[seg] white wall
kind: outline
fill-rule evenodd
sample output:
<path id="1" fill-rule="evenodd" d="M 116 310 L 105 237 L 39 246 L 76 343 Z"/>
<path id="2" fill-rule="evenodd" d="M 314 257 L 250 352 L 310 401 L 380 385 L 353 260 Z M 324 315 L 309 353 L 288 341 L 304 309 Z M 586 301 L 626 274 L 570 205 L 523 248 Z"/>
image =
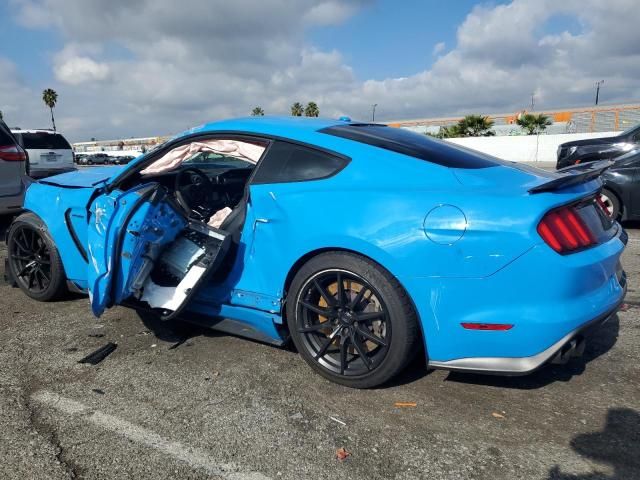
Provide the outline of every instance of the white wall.
<path id="1" fill-rule="evenodd" d="M 560 144 L 574 140 L 612 136 L 616 135 L 620 132 L 601 132 L 597 133 L 589 133 L 567 134 L 506 136 L 454 138 L 445 140 L 507 160 L 521 162 L 556 162 L 557 149 Z"/>

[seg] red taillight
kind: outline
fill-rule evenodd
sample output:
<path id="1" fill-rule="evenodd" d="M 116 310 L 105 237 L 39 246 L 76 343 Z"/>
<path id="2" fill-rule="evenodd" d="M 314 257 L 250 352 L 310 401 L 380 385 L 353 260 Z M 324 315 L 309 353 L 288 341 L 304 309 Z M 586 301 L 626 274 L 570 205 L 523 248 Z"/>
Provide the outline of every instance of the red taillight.
<path id="1" fill-rule="evenodd" d="M 540 235 L 547 244 L 558 253 L 567 253 L 594 245 L 596 241 L 593 234 L 586 225 L 572 206 L 566 206 L 549 212 L 545 215 L 538 225 L 537 230 Z"/>
<path id="2" fill-rule="evenodd" d="M 27 158 L 26 153 L 20 146 L 16 145 L 9 145 L 7 146 L 0 146 L 0 160 L 11 161 L 26 161 Z"/>

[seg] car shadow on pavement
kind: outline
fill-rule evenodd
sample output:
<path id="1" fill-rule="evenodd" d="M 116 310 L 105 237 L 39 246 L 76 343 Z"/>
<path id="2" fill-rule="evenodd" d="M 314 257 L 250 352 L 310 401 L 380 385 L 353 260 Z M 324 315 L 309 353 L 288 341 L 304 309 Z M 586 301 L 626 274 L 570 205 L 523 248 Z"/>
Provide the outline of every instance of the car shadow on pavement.
<path id="1" fill-rule="evenodd" d="M 622 226 L 626 229 L 640 229 L 640 221 L 636 220 L 630 220 L 622 222 Z"/>
<path id="2" fill-rule="evenodd" d="M 561 466 L 555 465 L 549 472 L 548 480 L 619 480 L 640 478 L 640 414 L 636 411 L 626 408 L 614 408 L 608 410 L 605 426 L 602 431 L 579 434 L 571 442 L 572 449 L 584 458 L 609 466 L 613 471 L 612 475 L 597 470 L 584 474 L 576 474 L 564 473 Z"/>
<path id="3" fill-rule="evenodd" d="M 11 223 L 15 217 L 12 215 L 0 215 L 0 238 L 3 242 L 4 241 L 5 235 Z"/>
<path id="4" fill-rule="evenodd" d="M 618 315 L 615 315 L 593 335 L 587 339 L 587 344 L 583 357 L 571 359 L 566 365 L 544 365 L 538 370 L 529 375 L 512 377 L 508 376 L 497 376 L 455 372 L 451 372 L 446 380 L 455 382 L 526 390 L 541 388 L 555 382 L 567 382 L 575 376 L 580 375 L 584 372 L 588 363 L 606 353 L 614 346 L 618 338 L 620 323 Z"/>
<path id="5" fill-rule="evenodd" d="M 413 360 L 409 364 L 401 373 L 379 387 L 382 389 L 400 386 L 418 381 L 434 371 L 427 368 L 425 355 L 423 350 L 421 348 Z"/>
<path id="6" fill-rule="evenodd" d="M 200 336 L 213 337 L 227 335 L 223 333 L 198 325 L 177 319 L 166 321 L 161 320 L 155 313 L 142 310 L 135 311 L 145 327 L 159 340 L 168 342 L 172 342 L 177 346 L 188 341 L 189 339 Z"/>

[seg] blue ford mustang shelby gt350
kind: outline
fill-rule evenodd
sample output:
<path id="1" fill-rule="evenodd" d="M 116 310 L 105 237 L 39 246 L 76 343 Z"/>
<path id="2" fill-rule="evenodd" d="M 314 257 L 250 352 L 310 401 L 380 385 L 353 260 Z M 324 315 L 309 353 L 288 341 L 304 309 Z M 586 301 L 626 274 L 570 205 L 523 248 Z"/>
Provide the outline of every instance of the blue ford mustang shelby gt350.
<path id="1" fill-rule="evenodd" d="M 278 345 L 292 339 L 298 351 L 314 370 L 332 381 L 358 388 L 377 386 L 397 375 L 417 352 L 425 351 L 428 367 L 512 375 L 529 373 L 547 362 L 560 361 L 581 353 L 586 333 L 613 315 L 623 299 L 627 282 L 619 261 L 627 235 L 599 204 L 600 174 L 607 165 L 594 163 L 557 173 L 512 164 L 396 127 L 340 120 L 261 117 L 206 124 L 183 133 L 122 167 L 97 167 L 51 177 L 31 184 L 26 193 L 25 212 L 14 221 L 7 234 L 9 278 L 34 300 L 50 301 L 70 289 L 87 292 L 95 316 L 118 304 L 152 312 L 163 320 L 178 317 Z"/>

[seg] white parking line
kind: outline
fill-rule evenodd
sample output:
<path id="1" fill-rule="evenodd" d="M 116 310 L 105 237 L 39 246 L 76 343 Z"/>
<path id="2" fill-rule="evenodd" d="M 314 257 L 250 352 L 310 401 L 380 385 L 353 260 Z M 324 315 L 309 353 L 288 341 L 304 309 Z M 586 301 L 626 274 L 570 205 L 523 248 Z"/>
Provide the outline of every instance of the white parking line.
<path id="1" fill-rule="evenodd" d="M 233 464 L 218 463 L 204 452 L 186 446 L 178 442 L 169 440 L 150 430 L 92 408 L 78 402 L 49 391 L 43 391 L 33 394 L 32 399 L 37 402 L 53 408 L 65 414 L 79 417 L 83 420 L 135 442 L 154 449 L 171 456 L 177 460 L 185 463 L 195 469 L 202 469 L 212 475 L 231 480 L 266 480 L 270 478 L 258 472 L 242 472 Z"/>

